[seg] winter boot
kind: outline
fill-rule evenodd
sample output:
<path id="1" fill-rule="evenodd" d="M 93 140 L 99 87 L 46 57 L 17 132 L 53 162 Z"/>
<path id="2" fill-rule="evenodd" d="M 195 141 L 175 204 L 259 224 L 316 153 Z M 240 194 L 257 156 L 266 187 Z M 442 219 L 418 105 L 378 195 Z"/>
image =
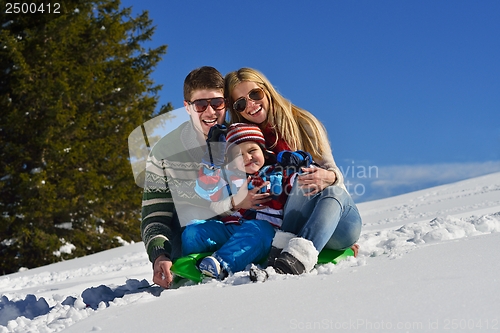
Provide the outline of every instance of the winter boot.
<path id="1" fill-rule="evenodd" d="M 285 247 L 286 247 L 291 239 L 296 237 L 297 236 L 291 233 L 278 230 L 274 236 L 270 252 L 267 261 L 267 265 L 270 266 L 274 266 L 276 259 L 280 254 Z"/>
<path id="2" fill-rule="evenodd" d="M 211 256 L 208 256 L 204 258 L 198 263 L 198 268 L 203 274 L 219 280 L 224 280 L 228 275 L 227 271 L 223 268 L 218 260 Z"/>
<path id="3" fill-rule="evenodd" d="M 314 246 L 312 242 L 303 238 L 297 237 L 290 240 L 287 247 L 286 246 L 276 260 L 273 266 L 276 272 L 282 274 L 290 274 L 297 275 L 311 271 L 317 262 L 319 253 Z"/>

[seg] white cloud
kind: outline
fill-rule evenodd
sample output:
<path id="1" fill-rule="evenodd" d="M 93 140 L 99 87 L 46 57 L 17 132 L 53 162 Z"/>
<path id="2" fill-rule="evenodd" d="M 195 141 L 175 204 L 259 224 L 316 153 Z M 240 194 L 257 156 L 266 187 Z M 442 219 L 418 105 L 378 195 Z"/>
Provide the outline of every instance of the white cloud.
<path id="1" fill-rule="evenodd" d="M 374 177 L 360 178 L 361 177 L 350 178 L 348 174 L 345 181 L 354 184 L 361 184 L 356 187 L 357 193 L 353 193 L 355 188 L 352 184 L 348 189 L 351 194 L 359 202 L 389 197 L 422 189 L 476 177 L 496 172 L 500 172 L 500 161 L 488 161 L 490 162 L 429 164 L 419 165 L 405 165 L 383 166 L 378 167 L 378 174 Z"/>
<path id="2" fill-rule="evenodd" d="M 376 180 L 372 184 L 376 186 L 392 185 L 396 186 L 413 184 L 419 182 L 439 182 L 444 183 L 476 177 L 483 175 L 500 171 L 500 161 L 491 161 L 482 163 L 452 163 L 428 165 L 411 165 L 395 166 L 379 167 L 379 174 L 380 180 Z"/>

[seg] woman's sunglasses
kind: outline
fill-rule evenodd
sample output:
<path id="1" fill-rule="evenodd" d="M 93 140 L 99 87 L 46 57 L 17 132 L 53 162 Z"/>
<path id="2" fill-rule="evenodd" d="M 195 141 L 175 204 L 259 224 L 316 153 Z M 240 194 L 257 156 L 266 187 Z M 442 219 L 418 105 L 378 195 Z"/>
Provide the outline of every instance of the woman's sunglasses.
<path id="1" fill-rule="evenodd" d="M 254 101 L 258 101 L 263 99 L 265 95 L 263 89 L 259 88 L 256 88 L 251 90 L 248 94 L 248 98 Z M 247 105 L 247 98 L 243 96 L 236 100 L 233 105 L 233 109 L 238 112 L 242 112 L 246 109 Z"/>
<path id="2" fill-rule="evenodd" d="M 187 101 L 189 105 L 194 105 L 194 108 L 196 112 L 201 113 L 205 111 L 208 107 L 209 104 L 214 110 L 221 110 L 225 108 L 225 99 L 222 97 L 216 97 L 218 98 L 206 99 L 199 99 L 192 102 Z"/>

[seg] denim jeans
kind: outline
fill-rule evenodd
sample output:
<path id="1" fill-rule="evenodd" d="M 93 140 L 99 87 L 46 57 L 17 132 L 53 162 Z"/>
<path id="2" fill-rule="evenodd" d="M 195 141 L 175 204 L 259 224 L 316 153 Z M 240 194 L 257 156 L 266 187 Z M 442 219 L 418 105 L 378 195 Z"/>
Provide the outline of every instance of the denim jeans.
<path id="1" fill-rule="evenodd" d="M 336 250 L 344 250 L 354 245 L 359 238 L 362 224 L 360 215 L 357 208 L 349 194 L 343 188 L 336 186 L 328 186 L 324 190 L 309 197 L 304 195 L 304 190 L 299 187 L 296 181 L 288 198 L 284 210 L 284 217 L 281 229 L 312 241 L 317 250 L 320 251 L 324 248 Z"/>
<path id="2" fill-rule="evenodd" d="M 192 224 L 188 225 L 182 234 L 182 247 L 183 255 L 206 252 L 214 252 L 213 255 L 229 273 L 232 273 L 244 270 L 247 265 L 253 262 L 256 263 L 263 259 L 268 255 L 275 232 L 275 228 L 268 222 L 263 220 L 247 220 L 242 225 L 234 224 L 226 224 L 217 220 L 195 220 Z"/>

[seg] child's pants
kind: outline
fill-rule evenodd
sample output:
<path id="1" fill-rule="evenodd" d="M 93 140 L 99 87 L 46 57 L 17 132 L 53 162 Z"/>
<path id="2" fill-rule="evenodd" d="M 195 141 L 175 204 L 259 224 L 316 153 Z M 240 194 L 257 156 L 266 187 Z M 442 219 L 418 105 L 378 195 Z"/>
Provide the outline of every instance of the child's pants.
<path id="1" fill-rule="evenodd" d="M 193 223 L 188 225 L 182 234 L 182 251 L 184 256 L 194 253 L 215 252 L 212 256 L 216 258 L 229 273 L 232 273 L 244 270 L 247 265 L 253 262 L 256 263 L 268 256 L 273 238 L 275 234 L 275 229 L 269 222 L 262 220 L 249 220 L 240 225 L 236 224 L 226 224 L 217 220 L 195 220 Z"/>

